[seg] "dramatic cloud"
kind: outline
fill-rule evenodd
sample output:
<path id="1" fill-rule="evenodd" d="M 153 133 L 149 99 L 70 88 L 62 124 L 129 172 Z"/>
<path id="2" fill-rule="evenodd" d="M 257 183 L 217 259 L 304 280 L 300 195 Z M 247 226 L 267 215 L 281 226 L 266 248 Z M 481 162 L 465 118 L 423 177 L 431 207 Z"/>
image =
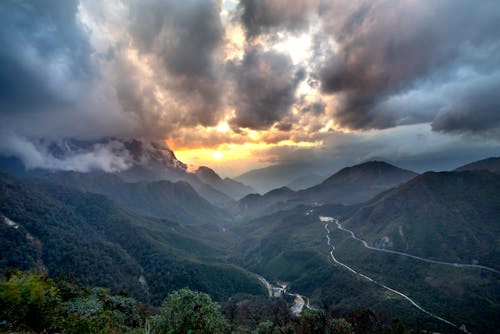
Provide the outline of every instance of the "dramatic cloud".
<path id="1" fill-rule="evenodd" d="M 221 21 L 219 4 L 216 0 L 199 2 L 195 0 L 183 1 L 158 1 L 133 1 L 130 8 L 130 31 L 134 44 L 142 55 L 148 56 L 157 74 L 154 81 L 170 96 L 171 102 L 167 108 L 175 109 L 176 114 L 182 113 L 182 117 L 177 120 L 181 125 L 212 125 L 216 123 L 220 115 L 223 84 L 222 75 L 221 49 L 224 36 L 224 28 Z"/>
<path id="2" fill-rule="evenodd" d="M 31 141 L 11 133 L 0 135 L 0 152 L 8 156 L 14 156 L 21 159 L 27 169 L 39 168 L 59 170 L 70 170 L 84 172 L 95 170 L 100 170 L 108 172 L 114 172 L 123 170 L 131 167 L 133 162 L 131 157 L 122 142 L 111 140 L 99 143 L 93 143 L 84 149 L 72 147 L 67 142 L 49 143 L 42 141 Z"/>
<path id="3" fill-rule="evenodd" d="M 498 56 L 500 49 L 498 34 L 500 30 L 500 4 L 494 0 L 475 3 L 468 1 L 404 2 L 388 1 L 376 2 L 358 1 L 354 2 L 330 1 L 322 15 L 325 30 L 321 32 L 322 42 L 334 41 L 318 71 L 322 92 L 330 94 L 336 94 L 340 102 L 335 114 L 337 122 L 344 126 L 355 129 L 386 128 L 399 125 L 432 121 L 443 105 L 434 106 L 424 103 L 420 107 L 409 104 L 405 106 L 396 104 L 394 109 L 386 102 L 410 91 L 418 91 L 421 86 L 430 85 L 437 87 L 459 79 L 456 74 L 463 70 L 478 72 L 499 71 L 500 63 Z M 477 107 L 490 114 L 498 112 L 494 107 L 498 102 L 492 103 L 488 111 L 484 109 L 485 105 L 475 106 L 476 99 L 464 101 L 471 112 Z M 457 98 L 467 99 L 465 95 Z M 458 112 L 463 113 L 463 106 Z"/>
<path id="4" fill-rule="evenodd" d="M 432 123 L 432 128 L 437 131 L 472 135 L 480 133 L 489 136 L 500 139 L 500 99 L 499 95 L 500 83 L 500 70 L 492 75 L 476 78 L 473 84 L 467 81 L 460 94 L 450 96 L 450 102 L 437 116 Z"/>
<path id="5" fill-rule="evenodd" d="M 235 116 L 231 121 L 231 125 L 236 128 L 266 129 L 287 115 L 295 101 L 295 92 L 299 84 L 304 78 L 304 71 L 293 66 L 290 57 L 273 51 L 264 51 L 257 47 L 248 50 L 240 64 L 231 64 L 230 68 L 236 85 L 234 96 Z"/>
<path id="6" fill-rule="evenodd" d="M 318 8 L 319 4 L 319 0 L 251 0 L 241 0 L 238 6 L 238 14 L 246 30 L 247 37 L 251 39 L 261 34 L 275 30 L 285 29 L 289 31 L 296 31 L 307 26 L 310 18 Z"/>
<path id="7" fill-rule="evenodd" d="M 0 20 L 1 24 L 0 35 L 0 107 L 3 113 L 8 112 L 14 113 L 52 107 L 70 103 L 79 97 L 80 91 L 92 74 L 92 66 L 90 56 L 92 50 L 84 31 L 77 21 L 78 1 L 35 1 L 31 2 L 7 0 L 0 2 Z"/>
<path id="8" fill-rule="evenodd" d="M 55 169 L 101 169 L 109 171 L 127 168 L 129 160 L 120 147 L 119 141 L 135 138 L 147 141 L 168 142 L 192 158 L 198 151 L 211 158 L 211 150 L 224 150 L 224 158 L 217 163 L 229 165 L 231 156 L 243 166 L 299 160 L 331 157 L 330 161 L 354 161 L 356 156 L 365 158 L 378 152 L 385 157 L 400 154 L 401 148 L 388 144 L 388 152 L 373 146 L 388 131 L 410 143 L 416 143 L 413 125 L 426 127 L 426 138 L 451 138 L 450 144 L 440 148 L 466 155 L 467 141 L 483 143 L 490 153 L 491 141 L 498 144 L 500 130 L 500 2 L 493 0 L 475 2 L 464 0 L 423 1 L 261 0 L 109 0 L 23 1 L 5 0 L 0 2 L 0 139 L 0 154 L 20 157 L 29 167 L 48 166 Z M 64 158 L 54 155 L 49 143 L 64 143 L 75 139 L 96 143 L 86 151 L 68 151 Z M 437 157 L 430 143 L 418 154 Z M 117 143 L 104 145 L 103 138 L 120 138 Z M 477 144 L 475 152 L 485 152 Z"/>

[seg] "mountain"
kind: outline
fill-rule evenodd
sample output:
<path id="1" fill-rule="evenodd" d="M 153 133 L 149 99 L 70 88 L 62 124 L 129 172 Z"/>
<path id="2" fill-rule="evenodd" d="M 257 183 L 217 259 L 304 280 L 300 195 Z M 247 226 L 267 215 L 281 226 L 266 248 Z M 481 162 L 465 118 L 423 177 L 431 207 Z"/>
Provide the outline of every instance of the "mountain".
<path id="1" fill-rule="evenodd" d="M 370 161 L 357 165 L 344 168 L 331 176 L 319 184 L 310 188 L 297 192 L 297 196 L 303 200 L 307 200 L 322 203 L 353 204 L 362 202 L 370 199 L 381 192 L 405 182 L 418 175 L 411 171 L 402 169 L 382 161 Z"/>
<path id="2" fill-rule="evenodd" d="M 464 171 L 483 170 L 487 170 L 494 173 L 500 173 L 500 157 L 491 157 L 489 158 L 470 163 L 463 166 L 457 168 L 456 171 Z"/>
<path id="3" fill-rule="evenodd" d="M 308 173 L 310 174 L 305 174 L 301 175 L 286 185 L 286 187 L 287 187 L 295 191 L 304 189 L 309 188 L 320 183 L 321 182 L 326 178 L 324 177 L 314 173 Z"/>
<path id="4" fill-rule="evenodd" d="M 125 180 L 133 182 L 146 181 L 155 181 L 166 180 L 174 182 L 179 181 L 184 181 L 189 183 L 198 193 L 212 204 L 219 207 L 226 207 L 234 204 L 234 199 L 229 195 L 211 185 L 204 182 L 195 174 L 189 172 L 186 165 L 177 159 L 173 151 L 163 144 L 152 142 L 146 142 L 133 139 L 131 140 L 123 140 L 124 145 L 132 158 L 133 161 L 130 167 L 119 172 L 118 175 Z"/>
<path id="5" fill-rule="evenodd" d="M 209 168 L 205 166 L 201 166 L 196 170 L 195 175 L 203 182 L 211 186 L 217 190 L 232 197 L 232 198 L 237 200 L 243 197 L 248 194 L 255 193 L 254 189 L 240 182 L 227 178 L 222 179 L 216 172 Z"/>
<path id="6" fill-rule="evenodd" d="M 314 167 L 306 164 L 292 164 L 288 165 L 276 165 L 249 171 L 235 178 L 238 181 L 248 185 L 255 189 L 260 193 L 264 193 L 274 189 L 282 187 L 288 184 L 293 180 L 307 172 Z"/>
<path id="7" fill-rule="evenodd" d="M 274 191 L 261 195 L 249 195 L 242 199 L 232 208 L 238 219 L 249 219 L 258 217 L 259 215 L 268 214 L 281 210 L 289 209 L 300 204 L 304 204 L 317 206 L 328 203 L 345 204 L 357 204 L 368 200 L 381 192 L 405 182 L 419 174 L 379 161 L 372 161 L 361 164 L 344 168 L 317 185 L 306 189 L 295 192 L 287 188 L 280 188 L 282 191 L 277 191 L 278 197 Z"/>
<path id="8" fill-rule="evenodd" d="M 115 291 L 125 290 L 141 300 L 159 304 L 168 292 L 185 287 L 207 292 L 218 299 L 226 299 L 233 294 L 241 292 L 263 294 L 264 290 L 256 278 L 243 269 L 225 262 L 222 243 L 209 240 L 206 231 L 165 220 L 139 216 L 117 205 L 105 196 L 82 192 L 50 183 L 31 183 L 0 174 L 0 272 L 12 267 L 28 270 L 35 266 L 55 277 L 64 274 L 72 274 L 82 283 L 111 288 Z"/>
<path id="9" fill-rule="evenodd" d="M 464 172 L 429 172 L 419 176 L 400 186 L 381 194 L 361 208 L 346 221 L 346 225 L 373 245 L 381 245 L 385 248 L 406 252 L 427 258 L 449 262 L 478 263 L 500 269 L 498 261 L 500 257 L 500 226 L 497 221 L 500 216 L 500 175 L 484 171 Z"/>
<path id="10" fill-rule="evenodd" d="M 198 194 L 189 183 L 182 181 L 172 182 L 163 180 L 152 182 L 126 182 L 116 175 L 111 173 L 97 172 L 82 173 L 76 172 L 59 172 L 40 177 L 41 180 L 62 186 L 72 188 L 80 191 L 101 194 L 113 199 L 117 203 L 130 209 L 140 214 L 172 220 L 184 224 L 197 224 L 208 223 L 222 225 L 229 220 L 227 214 L 221 209 L 212 205 Z"/>
<path id="11" fill-rule="evenodd" d="M 273 212 L 281 210 L 285 207 L 289 207 L 292 205 L 290 202 L 295 193 L 295 192 L 285 186 L 268 192 L 263 195 L 257 194 L 251 194 L 246 196 L 240 200 L 232 207 L 231 211 L 235 216 L 236 219 L 249 219 L 261 216 Z M 294 205 L 296 205 L 294 201 Z"/>
<path id="12" fill-rule="evenodd" d="M 465 324 L 471 332 L 495 332 L 497 325 L 497 315 L 500 308 L 500 277 L 497 273 L 481 269 L 431 263 L 397 254 L 378 251 L 364 247 L 363 243 L 353 239 L 350 233 L 337 229 L 335 222 L 328 223 L 328 231 L 319 216 L 330 216 L 339 218 L 342 224 L 373 247 L 405 252 L 430 259 L 455 263 L 476 263 L 499 269 L 500 203 L 500 176 L 486 171 L 466 172 L 425 173 L 380 194 L 367 202 L 348 206 L 330 204 L 321 206 L 297 205 L 290 209 L 285 208 L 268 215 L 245 220 L 230 229 L 242 238 L 234 250 L 233 261 L 270 279 L 288 282 L 291 291 L 298 291 L 311 299 L 312 303 L 332 305 L 336 309 L 350 310 L 354 305 L 359 308 L 368 307 L 391 317 L 396 315 L 408 323 L 439 332 L 452 333 L 453 329 L 428 317 L 398 295 L 383 288 L 382 284 L 405 294 L 425 309 L 458 325 Z M 285 195 L 291 191 L 281 188 L 277 194 Z M 376 284 L 355 272 L 381 283 Z M 336 263 L 331 259 L 332 254 L 342 264 Z M 267 202 L 258 197 L 258 201 Z"/>
<path id="13" fill-rule="evenodd" d="M 34 169 L 26 169 L 25 164 L 18 157 L 0 157 L 0 170 L 19 176 L 45 175 L 61 170 L 86 172 L 107 171 L 115 174 L 127 182 L 159 181 L 166 180 L 173 182 L 182 181 L 188 182 L 198 193 L 212 204 L 219 207 L 229 207 L 236 201 L 228 195 L 203 182 L 194 174 L 188 170 L 188 166 L 177 159 L 173 151 L 164 143 L 144 141 L 135 139 L 105 138 L 99 140 L 87 141 L 72 139 L 67 139 L 63 141 L 50 143 L 44 151 L 46 161 L 51 162 Z"/>

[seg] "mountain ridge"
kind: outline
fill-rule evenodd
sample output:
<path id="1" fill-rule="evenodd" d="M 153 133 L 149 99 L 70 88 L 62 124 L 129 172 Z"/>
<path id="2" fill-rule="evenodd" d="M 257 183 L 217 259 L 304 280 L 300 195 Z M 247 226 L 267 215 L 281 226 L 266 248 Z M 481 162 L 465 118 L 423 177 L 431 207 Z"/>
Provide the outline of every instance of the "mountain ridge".
<path id="1" fill-rule="evenodd" d="M 459 171 L 483 170 L 487 170 L 494 173 L 500 173 L 500 157 L 490 157 L 488 158 L 472 162 L 459 167 L 454 170 Z"/>
<path id="2" fill-rule="evenodd" d="M 263 214 L 269 214 L 278 210 L 289 209 L 299 204 L 316 205 L 331 203 L 348 205 L 364 202 L 381 192 L 409 180 L 419 174 L 379 161 L 372 161 L 344 168 L 330 176 L 318 185 L 299 191 L 286 190 L 282 187 L 268 192 L 263 195 L 250 195 L 241 199 L 231 210 L 241 218 L 251 219 Z M 275 191 L 279 191 L 279 196 L 276 195 Z"/>

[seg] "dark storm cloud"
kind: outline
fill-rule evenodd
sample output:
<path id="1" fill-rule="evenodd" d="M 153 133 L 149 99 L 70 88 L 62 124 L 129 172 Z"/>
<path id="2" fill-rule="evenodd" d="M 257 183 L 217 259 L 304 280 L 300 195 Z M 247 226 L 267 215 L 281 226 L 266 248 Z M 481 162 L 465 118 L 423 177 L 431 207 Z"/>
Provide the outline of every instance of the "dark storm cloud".
<path id="1" fill-rule="evenodd" d="M 55 0 L 39 1 L 17 1 L 5 0 L 0 2 L 0 104 L 2 113 L 24 110 L 30 111 L 73 101 L 78 95 L 78 90 L 91 74 L 92 68 L 90 60 L 90 55 L 92 51 L 83 28 L 77 21 L 78 0 L 60 1 Z"/>
<path id="2" fill-rule="evenodd" d="M 131 31 L 134 41 L 140 50 L 157 54 L 162 60 L 164 65 L 170 72 L 181 75 L 208 76 L 213 75 L 215 51 L 221 44 L 224 32 L 219 14 L 220 7 L 217 1 L 198 1 L 194 0 L 180 1 L 173 1 L 150 0 L 146 1 L 135 1 L 130 8 L 131 18 Z"/>
<path id="3" fill-rule="evenodd" d="M 238 15 L 245 28 L 246 33 L 248 38 L 252 38 L 262 33 L 268 32 L 274 29 L 285 29 L 291 31 L 295 31 L 307 26 L 309 17 L 317 9 L 319 1 L 313 0 L 241 0 L 238 6 Z"/>
<path id="4" fill-rule="evenodd" d="M 163 68 L 166 75 L 165 81 L 159 80 L 165 89 L 176 96 L 179 101 L 189 107 L 183 115 L 181 122 L 185 125 L 212 125 L 217 122 L 223 86 L 221 74 L 222 63 L 218 53 L 224 39 L 224 30 L 220 17 L 220 4 L 216 1 L 197 1 L 193 0 L 183 1 L 167 1 L 151 0 L 149 1 L 136 1 L 132 3 L 130 10 L 131 21 L 130 30 L 134 43 L 141 52 L 153 55 L 158 62 L 157 70 Z"/>
<path id="5" fill-rule="evenodd" d="M 303 70 L 295 67 L 289 57 L 283 54 L 272 51 L 265 51 L 257 47 L 249 48 L 240 64 L 229 64 L 229 71 L 232 75 L 235 83 L 235 90 L 233 100 L 235 107 L 235 116 L 231 121 L 231 125 L 236 128 L 266 129 L 287 115 L 295 101 L 295 92 L 299 84 L 304 78 L 305 74 Z"/>
<path id="6" fill-rule="evenodd" d="M 321 49 L 327 49 L 325 41 L 331 36 L 337 45 L 322 53 L 324 57 L 317 72 L 323 93 L 336 94 L 338 101 L 336 120 L 343 126 L 355 129 L 386 128 L 404 124 L 431 122 L 439 111 L 451 103 L 445 101 L 416 104 L 424 101 L 405 100 L 406 106 L 393 102 L 409 92 L 417 95 L 422 86 L 433 95 L 431 86 L 436 89 L 455 80 L 462 80 L 458 74 L 463 69 L 480 75 L 485 72 L 500 72 L 500 61 L 498 55 L 500 51 L 500 3 L 496 1 L 460 1 L 416 2 L 373 2 L 360 1 L 353 3 L 330 1 L 322 14 L 325 29 L 317 40 L 324 44 Z M 478 111 L 484 116 L 476 121 L 487 127 L 484 123 L 496 118 L 500 95 L 487 94 L 488 103 L 469 94 L 460 95 L 458 91 L 454 97 L 461 101 L 460 105 L 456 104 L 445 114 L 449 122 L 444 125 L 444 115 L 434 122 L 434 129 L 453 132 L 454 128 L 469 127 L 471 131 L 483 131 L 482 125 L 471 123 L 451 122 Z M 476 80 L 471 79 L 465 90 L 475 90 Z M 497 81 L 494 87 L 499 88 Z"/>
<path id="7" fill-rule="evenodd" d="M 464 91 L 461 95 L 455 97 L 449 105 L 441 111 L 432 123 L 432 129 L 436 131 L 463 134 L 470 134 L 481 133 L 495 138 L 500 139 L 500 99 L 499 95 L 500 87 L 500 71 L 497 74 L 482 80 L 477 84 Z"/>

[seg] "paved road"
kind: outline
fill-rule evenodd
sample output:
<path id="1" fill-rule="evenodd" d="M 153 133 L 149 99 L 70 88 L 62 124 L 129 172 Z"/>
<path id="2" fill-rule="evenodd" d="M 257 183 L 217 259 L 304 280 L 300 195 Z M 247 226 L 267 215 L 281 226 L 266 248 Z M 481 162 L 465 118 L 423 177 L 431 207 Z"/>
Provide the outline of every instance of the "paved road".
<path id="1" fill-rule="evenodd" d="M 328 222 L 335 222 L 336 220 L 332 218 L 331 220 L 321 219 L 324 225 L 326 232 L 326 237 L 328 246 L 331 247 L 330 255 L 333 261 L 337 264 L 341 266 L 346 269 L 352 273 L 361 277 L 366 280 L 375 284 L 403 298 L 412 304 L 411 305 L 430 316 L 455 328 L 459 328 L 457 325 L 427 310 L 422 307 L 418 304 L 412 299 L 408 296 L 401 292 L 391 288 L 386 285 L 375 280 L 370 277 L 359 272 L 355 270 L 349 266 L 343 263 L 336 259 L 333 252 L 335 248 L 331 241 L 330 235 L 330 231 L 328 227 Z M 324 217 L 326 218 L 330 218 L 332 217 Z"/>
<path id="2" fill-rule="evenodd" d="M 300 315 L 304 307 L 309 309 L 313 309 L 312 308 L 309 303 L 309 298 L 296 293 L 287 292 L 286 287 L 274 286 L 269 283 L 265 278 L 258 274 L 257 276 L 259 280 L 266 288 L 268 292 L 269 297 L 275 296 L 274 292 L 279 290 L 282 294 L 286 294 L 294 297 L 294 303 L 291 308 L 292 313 L 297 316 L 301 316 Z"/>
<path id="3" fill-rule="evenodd" d="M 338 220 L 331 217 L 320 216 L 320 219 L 336 222 L 337 228 L 350 234 L 352 238 L 362 243 L 365 248 L 372 250 L 389 253 L 395 254 L 411 258 L 425 262 L 450 266 L 462 268 L 471 268 L 487 270 L 495 273 L 500 274 L 500 271 L 493 268 L 481 265 L 475 264 L 471 264 L 453 263 L 447 262 L 428 259 L 424 258 L 414 255 L 402 252 L 390 250 L 383 249 L 370 246 L 366 241 L 356 236 L 354 232 L 342 226 Z M 330 217 L 333 220 L 329 220 Z"/>

